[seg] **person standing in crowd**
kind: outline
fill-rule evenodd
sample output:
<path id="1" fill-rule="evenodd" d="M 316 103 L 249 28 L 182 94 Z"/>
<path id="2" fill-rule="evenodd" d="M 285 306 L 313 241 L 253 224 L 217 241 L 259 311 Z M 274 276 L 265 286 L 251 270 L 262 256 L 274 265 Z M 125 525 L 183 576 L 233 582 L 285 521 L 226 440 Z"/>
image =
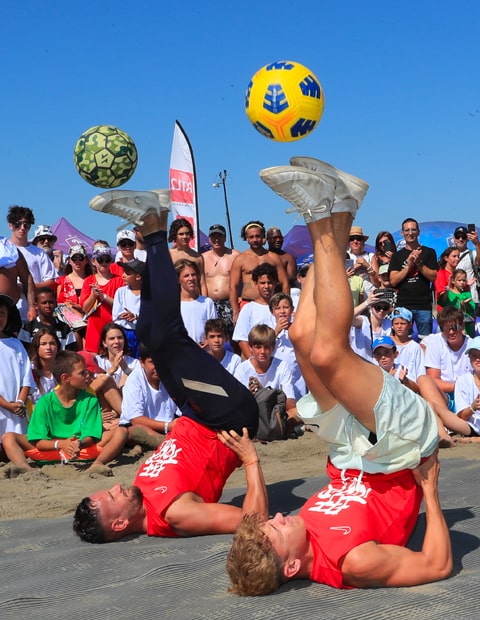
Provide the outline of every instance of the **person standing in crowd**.
<path id="1" fill-rule="evenodd" d="M 226 231 L 224 226 L 220 224 L 215 224 L 209 227 L 209 241 L 212 248 L 203 254 L 206 281 L 208 296 L 214 302 L 218 318 L 222 318 L 227 327 L 229 338 L 233 333 L 233 313 L 229 298 L 229 292 L 230 276 L 233 262 L 240 252 L 225 245 L 226 237 Z"/>
<path id="2" fill-rule="evenodd" d="M 452 275 L 459 263 L 459 251 L 455 246 L 450 246 L 443 251 L 439 259 L 437 275 L 434 284 L 437 301 L 441 294 L 445 292 L 449 286 Z M 440 312 L 442 306 L 437 303 L 437 311 Z"/>
<path id="3" fill-rule="evenodd" d="M 296 261 L 293 255 L 288 253 L 282 249 L 283 247 L 284 238 L 281 231 L 278 227 L 270 227 L 267 231 L 266 238 L 269 252 L 272 252 L 280 256 L 281 260 L 286 271 L 290 287 L 294 287 L 296 283 L 297 269 Z"/>
<path id="4" fill-rule="evenodd" d="M 51 226 L 41 224 L 35 229 L 34 236 L 31 243 L 43 250 L 50 258 L 56 270 L 58 276 L 62 275 L 65 266 L 62 251 L 53 249 L 58 237 L 53 232 Z"/>
<path id="5" fill-rule="evenodd" d="M 407 218 L 402 223 L 402 235 L 405 240 L 405 247 L 392 255 L 389 271 L 391 284 L 394 288 L 399 289 L 396 302 L 398 306 L 405 307 L 411 311 L 416 325 L 419 339 L 431 334 L 433 323 L 432 306 L 433 302 L 432 295 L 432 284 L 436 278 L 438 266 L 435 249 L 423 246 L 419 242 L 420 229 L 418 222 L 412 218 Z"/>
<path id="6" fill-rule="evenodd" d="M 208 291 L 205 278 L 204 260 L 203 255 L 191 248 L 190 244 L 194 236 L 193 228 L 190 222 L 185 218 L 178 218 L 172 222 L 169 230 L 168 241 L 175 245 L 170 250 L 171 257 L 174 264 L 182 259 L 186 259 L 197 264 L 199 275 L 200 273 L 199 282 L 201 296 L 208 296 Z"/>
<path id="7" fill-rule="evenodd" d="M 375 287 L 379 286 L 378 274 L 372 264 L 374 254 L 365 250 L 365 242 L 369 239 L 368 235 L 364 235 L 363 230 L 361 226 L 352 226 L 350 231 L 349 240 L 349 248 L 347 252 L 349 256 L 354 262 L 353 266 L 354 274 L 363 278 L 365 293 L 368 295 Z"/>
<path id="8" fill-rule="evenodd" d="M 252 271 L 262 263 L 269 263 L 277 269 L 277 280 L 281 287 L 282 292 L 289 294 L 290 290 L 287 273 L 278 254 L 265 249 L 265 228 L 263 223 L 259 221 L 250 221 L 241 228 L 241 238 L 248 243 L 249 248 L 236 257 L 232 267 L 230 278 L 230 301 L 233 311 L 233 319 L 236 324 L 241 307 L 247 303 L 258 300 L 259 294 L 258 289 L 252 279 Z"/>
<path id="9" fill-rule="evenodd" d="M 480 243 L 477 230 L 469 232 L 465 226 L 460 226 L 455 229 L 453 236 L 453 242 L 455 246 L 459 251 L 459 260 L 457 268 L 462 269 L 467 273 L 467 282 L 470 283 L 470 289 L 472 294 L 472 298 L 475 303 L 477 308 L 480 300 L 479 295 L 479 286 L 480 284 L 478 275 L 480 267 Z M 476 247 L 472 250 L 468 248 L 469 241 Z"/>

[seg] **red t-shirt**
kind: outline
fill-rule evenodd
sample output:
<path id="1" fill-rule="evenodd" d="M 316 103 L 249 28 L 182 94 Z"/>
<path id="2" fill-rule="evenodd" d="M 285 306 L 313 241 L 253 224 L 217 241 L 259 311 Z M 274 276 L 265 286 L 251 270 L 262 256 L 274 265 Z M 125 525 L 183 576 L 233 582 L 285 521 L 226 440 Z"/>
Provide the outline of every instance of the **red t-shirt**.
<path id="1" fill-rule="evenodd" d="M 215 503 L 219 501 L 226 481 L 230 475 L 241 463 L 235 453 L 218 440 L 216 432 L 186 417 L 181 417 L 165 440 L 140 468 L 133 484 L 141 489 L 147 513 L 147 532 L 148 536 L 167 537 L 177 537 L 178 535 L 165 520 L 165 512 L 175 499 L 185 492 L 192 492 L 198 495 L 207 503 Z"/>
<path id="2" fill-rule="evenodd" d="M 112 321 L 112 305 L 102 303 L 88 318 L 87 323 L 85 342 L 85 350 L 92 352 L 97 353 L 99 348 L 101 331 L 104 325 Z M 113 299 L 117 289 L 124 285 L 123 279 L 114 275 L 106 284 L 102 285 L 98 284 L 95 275 L 89 275 L 84 281 L 80 298 L 80 305 L 83 305 L 91 293 L 91 286 L 96 284 L 104 294 Z"/>
<path id="3" fill-rule="evenodd" d="M 381 544 L 390 544 L 405 546 L 416 523 L 422 497 L 422 491 L 415 481 L 412 471 L 408 469 L 390 474 L 369 474 L 354 470 L 338 470 L 328 461 L 327 472 L 332 480 L 327 486 L 308 500 L 299 513 L 304 520 L 313 552 L 313 563 L 310 577 L 312 581 L 338 588 L 352 588 L 343 582 L 341 564 L 346 554 L 354 548 L 366 542 L 375 541 Z"/>

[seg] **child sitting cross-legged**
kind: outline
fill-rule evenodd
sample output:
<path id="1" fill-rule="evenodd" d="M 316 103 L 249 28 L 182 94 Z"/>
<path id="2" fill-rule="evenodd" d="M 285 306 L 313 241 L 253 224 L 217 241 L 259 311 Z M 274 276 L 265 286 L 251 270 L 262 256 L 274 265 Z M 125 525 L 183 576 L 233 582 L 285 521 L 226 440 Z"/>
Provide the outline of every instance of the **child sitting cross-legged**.
<path id="1" fill-rule="evenodd" d="M 297 414 L 292 375 L 286 362 L 273 356 L 276 340 L 275 329 L 263 324 L 253 326 L 248 335 L 248 341 L 251 357 L 239 365 L 234 373 L 234 377 L 254 393 L 260 388 L 269 387 L 282 390 L 286 396 L 286 405 L 287 413 L 293 427 L 301 422 Z"/>
<path id="2" fill-rule="evenodd" d="M 113 476 L 111 469 L 105 465 L 119 454 L 126 441 L 126 429 L 119 427 L 102 433 L 102 418 L 98 399 L 87 391 L 89 377 L 84 360 L 79 354 L 71 351 L 61 351 L 57 355 L 52 366 L 52 372 L 58 383 L 58 387 L 40 398 L 33 411 L 26 435 L 15 433 L 5 433 L 2 438 L 3 448 L 12 465 L 9 469 L 9 475 L 13 476 L 31 469 L 28 458 L 37 461 L 67 462 L 71 460 L 94 460 L 87 472 Z"/>

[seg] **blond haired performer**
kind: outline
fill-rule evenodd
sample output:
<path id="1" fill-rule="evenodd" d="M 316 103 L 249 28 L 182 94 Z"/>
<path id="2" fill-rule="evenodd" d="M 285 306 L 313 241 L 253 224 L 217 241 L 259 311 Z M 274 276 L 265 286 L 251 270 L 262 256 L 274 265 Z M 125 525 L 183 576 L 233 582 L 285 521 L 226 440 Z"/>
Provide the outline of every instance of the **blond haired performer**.
<path id="1" fill-rule="evenodd" d="M 245 515 L 237 529 L 227 562 L 233 592 L 243 595 L 269 594 L 291 579 L 309 579 L 338 588 L 411 586 L 448 578 L 452 569 L 450 538 L 437 495 L 439 468 L 437 456 L 438 428 L 434 412 L 428 403 L 378 367 L 357 356 L 350 347 L 348 335 L 352 319 L 352 298 L 345 273 L 344 255 L 353 218 L 368 188 L 367 184 L 322 162 L 308 158 L 294 158 L 293 165 L 265 169 L 260 174 L 262 180 L 304 216 L 313 242 L 315 266 L 309 270 L 295 321 L 289 330 L 298 361 L 311 393 L 299 402 L 299 412 L 309 425 L 331 445 L 327 471 L 331 480 L 327 486 L 308 500 L 297 516 L 283 516 L 279 513 L 267 521 L 259 515 Z M 410 551 L 405 546 L 415 525 L 422 497 L 426 508 L 426 531 L 421 551 Z M 336 299 L 336 312 L 331 312 L 331 299 Z"/>

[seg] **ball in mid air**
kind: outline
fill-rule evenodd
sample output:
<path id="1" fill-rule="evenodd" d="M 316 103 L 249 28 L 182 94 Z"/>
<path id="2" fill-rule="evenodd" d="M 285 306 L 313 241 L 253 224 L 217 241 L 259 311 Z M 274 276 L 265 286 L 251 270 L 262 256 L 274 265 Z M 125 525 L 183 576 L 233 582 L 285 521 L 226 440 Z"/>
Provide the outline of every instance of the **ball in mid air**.
<path id="1" fill-rule="evenodd" d="M 97 187 L 104 188 L 115 188 L 127 182 L 132 176 L 136 169 L 138 158 L 136 146 L 130 136 L 120 129 L 110 125 L 99 125 L 90 128 L 81 135 L 76 144 L 74 151 L 74 160 L 77 170 L 84 180 Z"/>
<path id="2" fill-rule="evenodd" d="M 324 105 L 324 96 L 323 89 L 318 79 L 308 68 L 301 64 L 293 61 L 277 61 L 261 68 L 253 77 L 248 86 L 245 99 L 245 107 L 247 115 L 253 125 L 261 134 L 270 139 L 283 142 L 299 140 L 310 134 L 317 126 L 323 113 Z"/>

